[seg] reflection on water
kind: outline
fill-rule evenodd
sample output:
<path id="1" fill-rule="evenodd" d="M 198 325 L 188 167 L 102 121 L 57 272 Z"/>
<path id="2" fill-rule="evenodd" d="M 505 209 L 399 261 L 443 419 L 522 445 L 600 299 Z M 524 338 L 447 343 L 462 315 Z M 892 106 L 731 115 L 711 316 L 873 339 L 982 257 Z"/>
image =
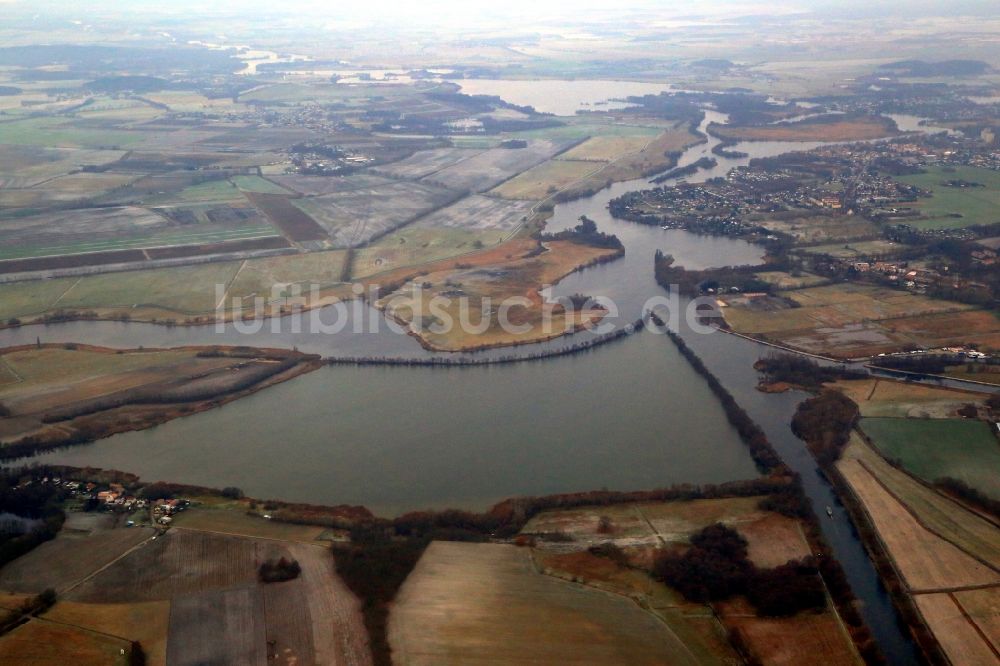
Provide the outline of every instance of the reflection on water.
<path id="1" fill-rule="evenodd" d="M 669 84 L 607 80 L 528 80 L 478 79 L 457 79 L 453 81 L 461 86 L 461 92 L 470 95 L 485 95 L 500 96 L 506 101 L 519 106 L 530 106 L 540 113 L 549 113 L 562 116 L 570 116 L 581 110 L 605 110 L 624 106 L 609 101 L 627 97 L 661 93 L 673 89 Z"/>

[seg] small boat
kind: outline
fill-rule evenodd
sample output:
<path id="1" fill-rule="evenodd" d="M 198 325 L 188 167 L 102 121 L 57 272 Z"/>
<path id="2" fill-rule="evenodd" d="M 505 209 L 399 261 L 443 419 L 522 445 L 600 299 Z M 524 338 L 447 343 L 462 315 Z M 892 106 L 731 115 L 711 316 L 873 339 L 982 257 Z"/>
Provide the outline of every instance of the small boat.
<path id="1" fill-rule="evenodd" d="M 828 516 L 832 518 L 833 516 L 833 512 L 831 507 L 829 506 L 826 507 L 826 512 Z"/>

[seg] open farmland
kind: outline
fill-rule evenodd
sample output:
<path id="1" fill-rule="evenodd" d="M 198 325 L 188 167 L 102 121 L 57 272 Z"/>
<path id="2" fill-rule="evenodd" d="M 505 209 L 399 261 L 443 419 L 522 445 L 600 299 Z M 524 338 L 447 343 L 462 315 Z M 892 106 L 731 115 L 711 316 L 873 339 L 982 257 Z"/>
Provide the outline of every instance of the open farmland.
<path id="1" fill-rule="evenodd" d="M 290 285 L 300 285 L 303 295 L 308 297 L 308 288 L 312 285 L 327 287 L 341 283 L 347 255 L 346 251 L 334 250 L 332 251 L 316 252 L 246 260 L 228 286 L 226 298 L 260 296 L 271 298 L 277 294 L 285 293 Z"/>
<path id="2" fill-rule="evenodd" d="M 896 351 L 911 345 L 926 349 L 955 344 L 980 343 L 985 349 L 1000 345 L 1000 320 L 993 313 L 960 303 L 926 297 L 901 290 L 846 283 L 793 290 L 784 295 L 796 302 L 794 308 L 781 299 L 760 295 L 725 296 L 724 318 L 735 331 L 781 343 L 801 350 L 840 357 L 872 356 L 878 353 Z"/>
<path id="3" fill-rule="evenodd" d="M 326 240 L 328 236 L 325 229 L 299 207 L 295 205 L 289 197 L 283 195 L 266 193 L 248 193 L 247 196 L 254 205 L 258 207 L 287 238 L 294 242 L 305 242 Z"/>
<path id="4" fill-rule="evenodd" d="M 134 247 L 148 241 L 153 245 L 156 241 L 148 237 L 164 230 L 170 225 L 167 219 L 145 209 L 134 207 L 76 210 L 44 214 L 5 221 L 0 236 L 0 259 L 75 253 Z"/>
<path id="5" fill-rule="evenodd" d="M 546 198 L 597 171 L 600 167 L 590 162 L 561 159 L 547 161 L 515 176 L 492 190 L 491 194 L 510 199 L 520 199 L 537 200 Z"/>
<path id="6" fill-rule="evenodd" d="M 100 173 L 75 173 L 57 177 L 30 188 L 10 188 L 0 189 L 0 209 L 24 208 L 45 206 L 52 203 L 83 202 L 102 195 L 114 188 L 125 186 L 136 177 L 130 174 Z"/>
<path id="7" fill-rule="evenodd" d="M 472 195 L 463 198 L 457 202 L 428 214 L 414 223 L 413 228 L 440 229 L 464 229 L 488 232 L 497 231 L 503 233 L 511 231 L 522 224 L 531 211 L 532 204 L 528 202 L 514 202 L 481 195 Z"/>
<path id="8" fill-rule="evenodd" d="M 192 530 L 285 541 L 300 541 L 310 543 L 315 542 L 325 530 L 322 526 L 302 525 L 267 520 L 258 516 L 248 515 L 243 507 L 231 508 L 214 508 L 194 506 L 175 517 L 173 525 Z"/>
<path id="9" fill-rule="evenodd" d="M 442 170 L 456 165 L 463 161 L 479 154 L 483 150 L 464 148 L 443 148 L 419 151 L 410 157 L 390 164 L 378 167 L 377 171 L 398 178 L 415 179 L 424 178 Z"/>
<path id="10" fill-rule="evenodd" d="M 809 215 L 805 216 L 766 218 L 755 222 L 771 231 L 787 234 L 793 237 L 797 243 L 826 243 L 859 239 L 869 239 L 878 234 L 877 228 L 873 223 L 860 216 L 847 216 Z M 833 254 L 837 248 L 830 248 L 827 253 Z M 868 245 L 872 249 L 879 247 Z"/>
<path id="11" fill-rule="evenodd" d="M 983 394 L 916 383 L 883 379 L 839 381 L 833 385 L 853 400 L 859 406 L 862 417 L 890 417 L 895 418 L 942 419 L 958 417 L 957 410 L 968 404 L 980 404 L 984 398 Z"/>
<path id="12" fill-rule="evenodd" d="M 904 503 L 913 516 L 918 517 L 921 524 L 944 540 L 952 543 L 978 560 L 996 568 L 1000 562 L 1000 540 L 995 521 L 988 520 L 982 515 L 968 510 L 902 471 L 893 467 L 864 441 L 852 438 L 850 449 L 851 457 L 858 459 L 878 480 L 881 487 L 900 502 Z"/>
<path id="13" fill-rule="evenodd" d="M 912 222 L 913 226 L 920 229 L 940 229 L 993 224 L 1000 221 L 1000 172 L 990 169 L 971 167 L 928 167 L 925 173 L 901 176 L 899 180 L 932 192 L 932 197 L 919 200 L 914 206 L 921 212 L 923 218 Z M 975 185 L 962 187 L 950 186 L 949 181 L 962 181 Z"/>
<path id="14" fill-rule="evenodd" d="M 898 133 L 895 124 L 892 120 L 874 116 L 864 116 L 847 119 L 842 119 L 836 116 L 829 116 L 819 119 L 809 119 L 798 122 L 780 124 L 745 126 L 711 124 L 708 129 L 711 134 L 727 140 L 743 141 L 856 141 L 887 137 Z"/>
<path id="15" fill-rule="evenodd" d="M 943 374 L 953 378 L 995 385 L 1000 384 L 1000 366 L 973 364 L 962 364 L 964 365 L 951 366 L 946 369 Z"/>
<path id="16" fill-rule="evenodd" d="M 264 603 L 263 590 L 255 587 L 241 587 L 232 589 L 215 589 L 179 596 L 171 602 L 167 651 L 167 663 L 182 666 L 195 666 L 201 664 L 223 663 L 244 664 L 248 666 L 263 666 L 268 663 L 268 649 L 264 623 Z"/>
<path id="17" fill-rule="evenodd" d="M 636 135 L 601 135 L 592 137 L 559 156 L 558 159 L 605 162 L 614 161 L 628 154 L 640 151 L 656 136 L 659 130 L 652 128 L 643 128 L 635 127 Z"/>
<path id="18" fill-rule="evenodd" d="M 815 286 L 825 283 L 827 279 L 817 275 L 806 273 L 793 274 L 782 271 L 766 271 L 755 274 L 757 278 L 774 286 L 777 290 L 794 289 Z"/>
<path id="19" fill-rule="evenodd" d="M 73 591 L 70 600 L 94 603 L 129 602 L 162 600 L 214 590 L 235 588 L 255 584 L 257 577 L 257 564 L 264 559 L 287 554 L 280 542 L 269 542 L 181 529 L 172 530 L 104 570 Z"/>
<path id="20" fill-rule="evenodd" d="M 368 190 L 393 182 L 392 180 L 383 176 L 360 173 L 342 177 L 314 176 L 310 175 L 272 175 L 268 179 L 291 191 L 297 192 L 305 196 L 317 196 L 333 194 L 340 194 L 360 190 Z"/>
<path id="21" fill-rule="evenodd" d="M 131 643 L 127 640 L 106 634 L 48 621 L 44 619 L 33 618 L 0 638 L 0 662 L 7 664 L 42 664 L 54 666 L 61 664 L 73 664 L 77 666 L 126 666 L 130 665 Z"/>
<path id="22" fill-rule="evenodd" d="M 893 257 L 905 251 L 907 247 L 896 242 L 880 239 L 849 242 L 830 242 L 825 244 L 811 245 L 806 245 L 796 248 L 797 252 L 816 255 L 828 255 L 834 258 L 847 260 L 852 259 L 862 260 L 879 258 L 883 259 Z M 857 229 L 864 230 L 865 225 L 851 225 Z"/>
<path id="23" fill-rule="evenodd" d="M 931 483 L 940 478 L 947 477 L 957 479 L 995 498 L 1000 500 L 1000 447 L 991 425 L 981 421 L 964 419 L 926 419 L 864 418 L 860 425 L 885 458 L 899 461 L 907 471 Z"/>
<path id="24" fill-rule="evenodd" d="M 458 163 L 441 169 L 427 176 L 422 180 L 458 191 L 483 192 L 492 188 L 504 181 L 550 158 L 570 144 L 538 139 L 528 141 L 527 147 L 518 149 L 494 148 L 483 151 Z"/>
<path id="25" fill-rule="evenodd" d="M 215 528 L 243 529 L 247 526 L 220 516 L 235 512 L 222 509 L 191 510 L 202 514 L 187 522 L 196 529 L 176 527 L 98 574 L 70 595 L 73 604 L 87 603 L 99 609 L 109 604 L 137 609 L 169 601 L 169 628 L 165 650 L 168 664 L 220 663 L 265 664 L 276 656 L 284 664 L 318 663 L 348 666 L 366 666 L 370 659 L 358 602 L 336 575 L 333 560 L 327 548 L 305 543 L 285 542 L 285 538 L 299 538 L 310 527 L 268 524 L 268 529 L 250 528 L 259 538 L 214 533 Z M 301 576 L 291 581 L 267 584 L 257 582 L 257 568 L 262 561 L 282 556 L 297 560 L 302 568 Z M 181 524 L 188 517 L 182 514 L 178 519 Z"/>
<path id="26" fill-rule="evenodd" d="M 103 316 L 118 317 L 127 314 L 132 320 L 169 319 L 214 315 L 219 300 L 215 285 L 223 285 L 229 297 L 258 295 L 270 297 L 276 285 L 280 294 L 291 284 L 332 286 L 341 281 L 346 254 L 343 250 L 293 254 L 162 268 L 0 284 L 0 321 L 14 318 L 25 321 L 56 311 L 93 311 Z M 452 236 L 462 236 L 460 253 L 471 251 L 475 235 L 448 232 Z"/>
<path id="27" fill-rule="evenodd" d="M 996 632 L 984 633 L 975 623 L 969 612 L 959 600 L 960 592 L 955 594 L 942 593 L 915 595 L 914 600 L 919 611 L 939 642 L 944 652 L 952 663 L 964 666 L 985 666 L 998 662 L 996 642 L 1000 637 Z M 996 614 L 996 604 L 1000 604 L 1000 588 L 994 587 L 981 591 L 992 596 L 992 613 Z"/>
<path id="28" fill-rule="evenodd" d="M 215 284 L 228 284 L 239 269 L 239 262 L 223 262 L 203 265 L 90 275 L 79 278 L 71 277 L 42 281 L 30 281 L 0 284 L 0 314 L 4 319 L 17 318 L 26 320 L 61 309 L 66 310 L 82 309 L 113 312 L 116 316 L 124 312 L 139 319 L 143 310 L 155 310 L 157 315 L 175 316 L 179 314 L 206 314 L 214 312 L 216 304 Z"/>
<path id="29" fill-rule="evenodd" d="M 153 531 L 145 528 L 99 530 L 84 536 L 61 533 L 54 540 L 46 542 L 0 569 L 0 590 L 38 594 L 49 587 L 61 592 L 73 587 L 101 568 L 111 563 L 134 547 L 145 548 L 139 545 L 153 536 Z"/>
<path id="30" fill-rule="evenodd" d="M 459 197 L 457 193 L 437 187 L 420 183 L 397 181 L 388 181 L 369 187 L 363 187 L 325 195 L 291 200 L 292 204 L 308 215 L 325 229 L 336 247 L 355 247 L 369 241 L 449 203 Z"/>
<path id="31" fill-rule="evenodd" d="M 405 664 L 442 666 L 480 661 L 498 664 L 522 664 L 528 661 L 586 664 L 697 664 L 689 650 L 660 623 L 629 600 L 560 581 L 535 572 L 528 552 L 509 545 L 435 542 L 429 546 L 399 592 L 390 615 L 389 638 L 395 658 Z"/>
<path id="32" fill-rule="evenodd" d="M 118 308 L 128 310 L 138 307 L 154 306 L 179 313 L 213 313 L 216 303 L 215 285 L 228 283 L 239 268 L 238 262 L 221 262 L 186 267 L 158 269 L 86 276 L 82 278 L 63 278 L 59 280 L 68 287 L 56 305 L 67 310 L 81 309 Z"/>
<path id="33" fill-rule="evenodd" d="M 995 651 L 1000 651 L 1000 587 L 960 591 L 953 593 L 953 599 L 959 603 L 964 611 L 982 634 L 986 636 Z"/>
<path id="34" fill-rule="evenodd" d="M 35 146 L 13 145 L 0 143 L 0 189 L 29 188 L 77 170 L 86 164 L 97 165 L 110 164 L 125 155 L 125 151 L 113 150 L 85 150 Z"/>
<path id="35" fill-rule="evenodd" d="M 837 467 L 863 506 L 910 591 L 933 591 L 1000 583 L 1000 533 L 993 524 L 892 468 L 873 451 L 855 434 Z"/>
<path id="36" fill-rule="evenodd" d="M 147 663 L 153 666 L 166 664 L 166 646 L 169 611 L 169 602 L 164 601 L 121 604 L 88 604 L 66 601 L 60 601 L 42 617 L 46 620 L 114 636 L 120 636 L 126 640 L 139 642 L 147 659 Z"/>
<path id="37" fill-rule="evenodd" d="M 740 601 L 720 603 L 724 624 L 728 631 L 735 633 L 744 645 L 749 645 L 759 663 L 778 666 L 796 666 L 805 663 L 856 665 L 864 663 L 853 648 L 850 639 L 843 626 L 836 616 L 830 613 L 819 613 L 803 612 L 789 618 L 777 618 L 757 617 L 752 614 L 753 609 L 744 602 Z"/>
<path id="38" fill-rule="evenodd" d="M 0 144 L 68 148 L 83 148 L 105 150 L 122 150 L 141 143 L 152 137 L 154 133 L 116 129 L 96 129 L 69 118 L 51 117 L 37 117 L 0 123 Z"/>
<path id="39" fill-rule="evenodd" d="M 512 234 L 513 230 L 477 230 L 455 227 L 443 227 L 431 228 L 424 225 L 424 220 L 440 220 L 444 222 L 475 222 L 475 218 L 446 215 L 450 207 L 436 212 L 417 222 L 390 233 L 374 242 L 354 252 L 352 279 L 366 278 L 389 271 L 431 263 L 480 251 L 484 248 L 493 246 Z"/>

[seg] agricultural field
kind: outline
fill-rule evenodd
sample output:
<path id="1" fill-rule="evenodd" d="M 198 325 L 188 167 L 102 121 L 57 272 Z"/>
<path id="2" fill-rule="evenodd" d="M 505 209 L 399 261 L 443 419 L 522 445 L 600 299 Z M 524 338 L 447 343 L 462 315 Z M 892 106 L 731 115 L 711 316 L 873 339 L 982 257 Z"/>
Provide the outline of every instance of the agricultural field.
<path id="1" fill-rule="evenodd" d="M 877 237 L 878 231 L 874 224 L 860 216 L 807 215 L 803 216 L 774 218 L 753 221 L 771 231 L 791 235 L 798 244 L 827 243 Z"/>
<path id="2" fill-rule="evenodd" d="M 113 604 L 89 604 L 67 601 L 60 601 L 43 615 L 45 620 L 113 636 L 119 636 L 129 641 L 138 641 L 150 666 L 166 664 L 166 644 L 170 603 L 165 601 Z"/>
<path id="3" fill-rule="evenodd" d="M 142 236 L 161 231 L 168 226 L 168 220 L 145 209 L 134 207 L 123 208 L 82 210 L 32 216 L 5 221 L 0 236 L 0 259 L 52 255 L 95 251 L 128 247 L 143 241 Z"/>
<path id="4" fill-rule="evenodd" d="M 557 159 L 604 162 L 615 161 L 629 154 L 641 151 L 648 143 L 654 139 L 659 130 L 652 128 L 637 128 L 635 135 L 600 135 L 592 137 L 559 156 Z"/>
<path id="5" fill-rule="evenodd" d="M 479 661 L 500 664 L 521 664 L 531 660 L 549 663 L 606 664 L 662 664 L 666 660 L 679 664 L 698 663 L 687 647 L 654 618 L 629 600 L 554 579 L 535 571 L 528 551 L 507 545 L 435 542 L 428 547 L 396 597 L 389 620 L 389 637 L 395 659 L 407 664 L 463 664 Z"/>
<path id="6" fill-rule="evenodd" d="M 80 278 L 61 278 L 57 281 L 68 288 L 57 301 L 42 310 L 49 310 L 56 306 L 68 310 L 108 309 L 127 312 L 141 308 L 154 308 L 172 312 L 176 315 L 213 313 L 216 305 L 216 285 L 228 284 L 239 269 L 239 262 L 221 262 L 182 267 L 90 275 Z M 9 287 L 16 288 L 18 282 Z"/>
<path id="7" fill-rule="evenodd" d="M 287 292 L 290 285 L 299 285 L 304 296 L 308 296 L 310 286 L 316 285 L 324 289 L 342 283 L 347 254 L 344 250 L 327 251 L 244 260 L 241 267 L 228 284 L 226 298 L 261 296 L 270 299 L 278 292 L 283 294 Z"/>
<path id="8" fill-rule="evenodd" d="M 920 613 L 937 638 L 944 652 L 953 664 L 973 666 L 997 664 L 997 645 L 1000 640 L 1000 632 L 995 625 L 984 629 L 977 624 L 977 618 L 997 617 L 997 606 L 1000 602 L 1000 586 L 976 591 L 979 596 L 987 598 L 988 602 L 985 608 L 977 609 L 971 604 L 967 605 L 967 592 L 928 594 L 915 595 L 914 600 Z"/>
<path id="9" fill-rule="evenodd" d="M 928 167 L 925 173 L 897 177 L 901 181 L 931 191 L 933 196 L 918 201 L 913 207 L 921 211 L 923 218 L 911 222 L 914 227 L 920 229 L 938 229 L 957 228 L 975 225 L 986 225 L 1000 222 L 1000 172 L 984 168 L 968 167 Z M 962 182 L 970 185 L 963 187 L 949 186 L 949 181 Z"/>
<path id="10" fill-rule="evenodd" d="M 226 589 L 215 589 L 187 593 L 171 601 L 167 649 L 167 661 L 171 664 L 188 665 L 222 663 L 233 663 L 262 666 L 268 662 L 268 650 L 265 620 L 264 590 L 251 586 Z M 300 654 L 294 657 L 308 657 Z"/>
<path id="11" fill-rule="evenodd" d="M 675 163 L 674 155 L 688 147 L 703 141 L 703 137 L 696 134 L 684 124 L 676 124 L 651 140 L 638 152 L 628 153 L 613 161 L 580 186 L 584 188 L 592 188 L 612 182 L 619 182 L 651 175 L 672 167 Z"/>
<path id="12" fill-rule="evenodd" d="M 455 192 L 422 183 L 387 181 L 370 187 L 364 187 L 331 194 L 291 200 L 293 204 L 324 228 L 337 247 L 356 247 L 408 223 L 457 199 L 459 195 Z"/>
<path id="13" fill-rule="evenodd" d="M 316 284 L 325 289 L 336 286 L 342 280 L 346 251 L 319 252 L 250 258 L 240 261 L 226 261 L 162 268 L 0 284 L 0 322 L 14 318 L 25 322 L 55 311 L 91 311 L 114 318 L 126 315 L 133 320 L 168 319 L 215 316 L 218 299 L 215 285 L 221 285 L 228 297 L 261 295 L 270 298 L 276 285 L 282 293 L 292 284 L 301 284 L 308 296 L 308 285 Z M 464 251 L 471 251 L 472 234 L 465 234 Z M 228 307 L 233 303 L 228 300 L 223 303 Z M 247 301 L 245 307 L 250 308 L 253 304 Z"/>
<path id="14" fill-rule="evenodd" d="M 79 173 L 60 176 L 29 188 L 18 188 L 0 189 L 0 208 L 7 209 L 37 207 L 52 203 L 83 202 L 102 195 L 114 188 L 125 186 L 135 179 L 135 175 L 107 173 Z"/>
<path id="15" fill-rule="evenodd" d="M 905 418 L 920 419 L 952 419 L 958 417 L 958 410 L 968 404 L 982 405 L 984 398 L 983 394 L 923 384 L 883 379 L 867 379 L 835 382 L 832 386 L 844 393 L 857 404 L 863 417 Z"/>
<path id="16" fill-rule="evenodd" d="M 314 543 L 326 530 L 321 526 L 303 525 L 267 520 L 261 517 L 249 515 L 242 506 L 235 508 L 217 508 L 196 505 L 175 516 L 173 526 L 199 531 L 282 541 Z"/>
<path id="17" fill-rule="evenodd" d="M 736 633 L 744 644 L 750 646 L 759 663 L 790 666 L 806 663 L 841 664 L 858 664 L 863 663 L 851 645 L 850 639 L 838 618 L 831 613 L 802 613 L 790 618 L 778 618 L 756 617 L 751 614 L 753 609 L 741 600 L 720 603 L 725 625 L 728 631 Z"/>
<path id="18" fill-rule="evenodd" d="M 0 591 L 38 594 L 49 587 L 60 593 L 72 589 L 84 582 L 94 571 L 113 562 L 134 548 L 144 548 L 140 544 L 148 540 L 154 533 L 152 529 L 138 527 L 97 530 L 88 534 L 61 533 L 53 540 L 44 543 L 4 567 L 0 572 Z"/>
<path id="19" fill-rule="evenodd" d="M 443 168 L 423 178 L 425 182 L 436 184 L 452 190 L 480 193 L 488 190 L 518 174 L 531 168 L 554 156 L 570 144 L 563 142 L 538 139 L 529 141 L 527 147 L 518 149 L 496 148 L 485 150 L 455 164 Z"/>
<path id="20" fill-rule="evenodd" d="M 597 171 L 600 167 L 591 162 L 562 159 L 550 160 L 521 173 L 490 191 L 492 195 L 509 199 L 534 200 L 545 199 L 572 184 L 583 179 Z"/>
<path id="21" fill-rule="evenodd" d="M 126 150 L 131 147 L 144 143 L 155 133 L 115 129 L 98 129 L 84 125 L 67 118 L 42 116 L 0 123 L 0 144 L 19 146 L 36 146 L 62 148 L 79 148 L 105 150 Z"/>
<path id="22" fill-rule="evenodd" d="M 865 241 L 831 243 L 798 247 L 795 251 L 807 254 L 826 255 L 839 259 L 855 259 L 890 258 L 905 250 L 906 246 L 887 240 L 878 239 Z M 859 226 L 864 229 L 864 224 Z"/>
<path id="23" fill-rule="evenodd" d="M 317 196 L 335 194 L 342 194 L 359 190 L 373 189 L 394 182 L 384 176 L 365 173 L 359 173 L 343 177 L 335 177 L 304 175 L 277 175 L 269 176 L 267 180 L 271 181 L 288 190 L 299 193 L 305 196 Z"/>
<path id="24" fill-rule="evenodd" d="M 42 618 L 33 618 L 0 638 L 0 662 L 11 664 L 48 664 L 52 665 L 72 663 L 77 666 L 129 666 L 132 646 L 128 640 L 98 632 L 52 622 Z"/>
<path id="25" fill-rule="evenodd" d="M 921 591 L 945 591 L 963 587 L 1000 584 L 1000 533 L 994 524 L 911 478 L 904 472 L 893 468 L 862 440 L 860 436 L 854 434 L 837 467 L 863 506 L 911 592 Z"/>
<path id="26" fill-rule="evenodd" d="M 260 536 L 249 537 L 215 533 L 220 529 L 246 528 L 234 512 L 223 509 L 191 509 L 201 515 L 177 517 L 179 522 L 188 521 L 187 528 L 176 527 L 93 576 L 50 612 L 79 615 L 83 608 L 98 609 L 98 617 L 108 616 L 104 626 L 119 633 L 139 630 L 131 619 L 139 612 L 156 613 L 157 625 L 143 628 L 158 654 L 165 654 L 166 663 L 195 664 L 220 662 L 264 664 L 276 656 L 284 663 L 322 663 L 351 666 L 364 666 L 371 663 L 358 603 L 336 575 L 333 560 L 327 547 L 296 542 L 312 527 L 269 524 L 250 529 Z M 259 562 L 279 556 L 295 559 L 303 569 L 301 575 L 290 582 L 263 584 L 256 579 Z M 166 606 L 170 609 L 165 619 L 161 613 Z"/>
<path id="27" fill-rule="evenodd" d="M 906 471 L 930 483 L 944 477 L 957 479 L 996 499 L 1000 499 L 1000 444 L 991 425 L 983 421 L 964 419 L 928 419 L 864 418 L 859 425 L 886 459 L 899 461 Z"/>
<path id="28" fill-rule="evenodd" d="M 113 150 L 93 150 L 71 149 L 37 146 L 7 145 L 0 143 L 0 186 L 3 190 L 34 187 L 77 170 L 88 164 L 102 166 L 117 161 L 125 155 L 125 151 Z"/>
<path id="29" fill-rule="evenodd" d="M 498 241 L 524 223 L 530 215 L 533 205 L 528 202 L 509 201 L 481 195 L 472 195 L 463 198 L 455 203 L 435 211 L 417 220 L 409 229 L 467 229 L 484 235 L 483 242 L 489 245 L 491 240 Z"/>
<path id="30" fill-rule="evenodd" d="M 898 133 L 895 123 L 891 120 L 875 116 L 867 116 L 848 119 L 840 119 L 829 117 L 817 120 L 811 119 L 798 122 L 773 125 L 744 126 L 711 124 L 707 130 L 712 134 L 723 139 L 739 141 L 854 141 L 875 139 L 892 136 Z"/>
<path id="31" fill-rule="evenodd" d="M 370 278 L 382 273 L 434 263 L 446 259 L 478 252 L 485 248 L 494 246 L 514 232 L 505 230 L 473 230 L 464 228 L 426 227 L 424 221 L 436 220 L 449 221 L 444 216 L 450 207 L 436 212 L 417 222 L 389 234 L 354 252 L 352 279 Z M 459 221 L 468 221 L 470 218 L 454 218 Z"/>
<path id="32" fill-rule="evenodd" d="M 728 324 L 737 332 L 766 339 L 809 352 L 839 357 L 864 357 L 900 350 L 912 345 L 922 349 L 938 348 L 957 344 L 978 343 L 985 349 L 1000 347 L 1000 320 L 993 313 L 960 303 L 931 298 L 905 291 L 848 283 L 792 290 L 782 295 L 796 303 L 792 308 L 785 300 L 764 295 L 723 296 L 723 314 Z"/>
<path id="33" fill-rule="evenodd" d="M 73 591 L 69 598 L 74 601 L 93 603 L 138 602 L 165 600 L 181 595 L 192 594 L 215 589 L 225 589 L 254 584 L 257 579 L 257 561 L 285 554 L 282 543 L 190 530 L 178 529 L 170 531 L 107 568 L 99 572 Z"/>
<path id="34" fill-rule="evenodd" d="M 289 194 L 289 191 L 269 180 L 258 176 L 232 176 L 231 181 L 235 187 L 242 191 L 256 192 L 268 194 Z"/>
<path id="35" fill-rule="evenodd" d="M 1000 384 L 1000 366 L 969 363 L 965 364 L 948 367 L 943 374 L 947 376 L 959 379 L 997 385 Z"/>
<path id="36" fill-rule="evenodd" d="M 375 170 L 379 173 L 384 173 L 396 178 L 411 179 L 418 179 L 430 176 L 435 173 L 458 164 L 481 153 L 481 149 L 458 147 L 418 151 L 408 158 L 390 164 L 381 166 Z"/>
<path id="37" fill-rule="evenodd" d="M 782 271 L 766 271 L 755 274 L 757 278 L 772 285 L 778 290 L 796 289 L 815 286 L 825 283 L 828 279 L 809 273 L 804 273 L 792 274 Z"/>

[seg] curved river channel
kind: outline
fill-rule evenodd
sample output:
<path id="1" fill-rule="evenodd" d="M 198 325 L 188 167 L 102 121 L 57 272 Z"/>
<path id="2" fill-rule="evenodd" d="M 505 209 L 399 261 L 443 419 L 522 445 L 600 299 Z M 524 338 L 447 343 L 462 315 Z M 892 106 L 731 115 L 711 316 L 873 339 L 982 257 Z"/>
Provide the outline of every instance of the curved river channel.
<path id="1" fill-rule="evenodd" d="M 478 510 L 509 496 L 586 490 L 653 488 L 680 482 L 711 483 L 756 476 L 754 464 L 705 383 L 663 335 L 646 331 L 581 353 L 534 362 L 469 367 L 331 366 L 215 409 L 152 428 L 42 455 L 35 462 L 126 469 L 146 479 L 242 488 L 249 496 L 328 504 L 363 504 L 382 516 L 420 508 L 458 507 Z M 754 389 L 759 379 L 752 365 L 768 348 L 732 335 L 694 333 L 681 320 L 678 331 L 756 421 L 788 464 L 798 472 L 818 514 L 832 506 L 833 518 L 822 517 L 823 530 L 863 606 L 863 613 L 891 664 L 916 663 L 916 652 L 847 517 L 804 446 L 788 428 L 802 393 L 764 394 Z M 754 263 L 762 256 L 760 248 L 740 240 L 705 236 L 614 220 L 607 211 L 608 201 L 628 191 L 650 187 L 647 178 L 612 185 L 593 196 L 558 205 L 547 227 L 551 232 L 570 227 L 584 214 L 625 243 L 624 258 L 573 274 L 552 288 L 555 296 L 579 293 L 611 297 L 619 308 L 618 325 L 638 319 L 648 298 L 665 295 L 653 278 L 653 254 L 660 248 L 688 268 Z M 293 333 L 283 319 L 254 334 L 241 334 L 229 326 L 217 333 L 213 326 L 175 327 L 123 322 L 75 322 L 0 330 L 0 346 L 44 342 L 77 342 L 123 348 L 215 344 L 291 347 L 328 356 L 431 357 L 410 337 L 381 326 L 379 332 L 354 333 L 350 324 L 336 335 Z M 750 155 L 739 160 L 717 157 L 718 166 L 686 178 L 692 182 L 723 175 L 751 159 L 815 147 L 819 143 L 753 142 L 731 148 Z M 507 356 L 566 346 L 566 339 L 476 355 Z M 717 139 L 687 149 L 677 164 L 682 167 L 710 154 Z M 725 117 L 709 111 L 701 127 Z M 362 309 L 363 316 L 382 321 L 377 311 Z M 317 311 L 324 322 L 333 313 Z"/>

